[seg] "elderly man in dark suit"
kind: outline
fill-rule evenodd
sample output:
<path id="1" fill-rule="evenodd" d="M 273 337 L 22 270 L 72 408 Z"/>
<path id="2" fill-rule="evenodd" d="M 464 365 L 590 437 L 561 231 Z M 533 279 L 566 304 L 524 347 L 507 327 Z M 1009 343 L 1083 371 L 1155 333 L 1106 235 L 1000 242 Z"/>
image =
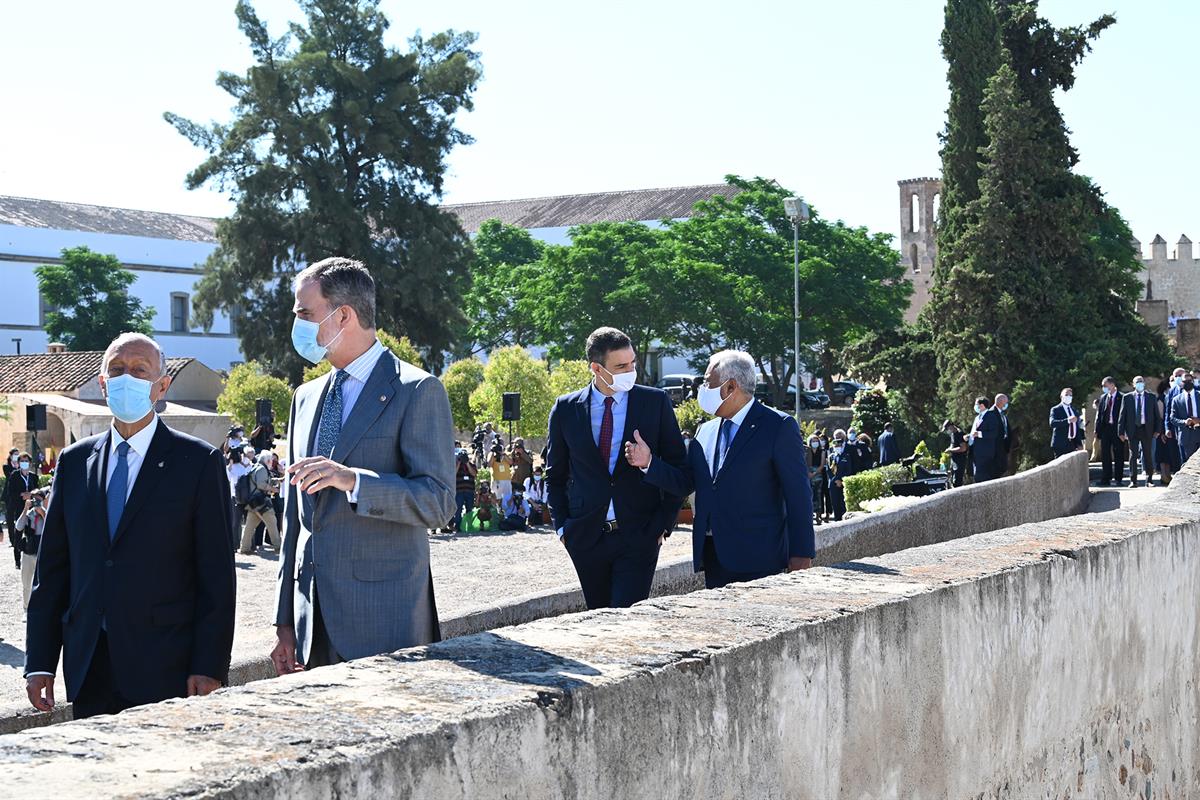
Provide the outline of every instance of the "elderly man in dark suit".
<path id="1" fill-rule="evenodd" d="M 998 412 L 992 408 L 989 399 L 984 396 L 978 396 L 975 405 L 976 416 L 968 437 L 975 483 L 991 480 L 997 477 L 998 459 L 997 455 L 1000 449 L 1000 441 L 1003 434 L 1002 427 Z"/>
<path id="2" fill-rule="evenodd" d="M 1131 486 L 1137 487 L 1139 455 L 1145 474 L 1146 486 L 1150 485 L 1153 472 L 1153 440 L 1162 433 L 1162 421 L 1159 414 L 1158 399 L 1156 395 L 1146 391 L 1145 377 L 1138 375 L 1133 378 L 1134 390 L 1123 398 L 1119 425 L 1121 439 L 1129 447 L 1129 470 Z"/>
<path id="3" fill-rule="evenodd" d="M 60 455 L 43 532 L 27 620 L 26 690 L 33 707 L 46 712 L 54 706 L 54 674 L 61 653 L 67 692 L 76 720 L 174 697 L 209 694 L 227 679 L 234 631 L 235 578 L 227 500 L 229 489 L 220 449 L 169 428 L 152 410 L 171 385 L 162 351 L 154 341 L 140 334 L 123 334 L 106 349 L 100 383 L 114 420 L 110 430 L 67 447 Z"/>
<path id="4" fill-rule="evenodd" d="M 556 530 L 575 567 L 588 608 L 628 606 L 648 598 L 662 540 L 674 526 L 684 495 L 663 491 L 621 457 L 622 442 L 644 441 L 665 463 L 681 468 L 685 457 L 683 442 L 669 396 L 661 390 L 635 384 L 636 356 L 629 336 L 614 328 L 602 327 L 590 334 L 586 347 L 593 379 L 585 389 L 558 398 L 550 414 L 546 474 L 547 496 Z"/>
<path id="5" fill-rule="evenodd" d="M 439 640 L 440 634 L 429 561 L 428 530 L 440 528 L 455 514 L 454 434 L 447 393 L 438 379 L 389 352 L 375 335 L 375 282 L 361 262 L 335 256 L 313 264 L 295 276 L 293 345 L 300 355 L 315 364 L 327 356 L 334 369 L 298 388 L 293 399 L 289 432 L 290 467 L 275 614 L 277 642 L 271 656 L 278 674 L 370 656 Z"/>
<path id="6" fill-rule="evenodd" d="M 631 464 L 646 471 L 647 480 L 673 495 L 696 492 L 693 532 L 693 564 L 696 571 L 704 571 L 707 589 L 811 567 L 815 549 L 811 491 L 802 436 L 794 418 L 754 401 L 756 369 L 753 359 L 745 353 L 728 350 L 711 357 L 699 399 L 702 408 L 715 415 L 698 430 L 682 468 L 654 456 L 650 448 L 640 439 L 626 449 Z"/>
<path id="7" fill-rule="evenodd" d="M 1184 464 L 1196 450 L 1200 448 L 1200 394 L 1196 390 L 1193 373 L 1187 370 L 1183 376 L 1181 389 L 1176 395 L 1172 403 L 1172 419 L 1175 429 L 1174 434 L 1179 443 L 1181 458 Z"/>

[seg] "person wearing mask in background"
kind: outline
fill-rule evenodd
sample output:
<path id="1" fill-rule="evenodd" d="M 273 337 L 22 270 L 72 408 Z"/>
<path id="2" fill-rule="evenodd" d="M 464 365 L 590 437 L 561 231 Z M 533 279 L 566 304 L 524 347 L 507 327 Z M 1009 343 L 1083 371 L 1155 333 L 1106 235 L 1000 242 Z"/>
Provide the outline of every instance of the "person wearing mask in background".
<path id="1" fill-rule="evenodd" d="M 513 440 L 511 451 L 512 473 L 511 481 L 514 488 L 523 488 L 527 479 L 531 476 L 533 469 L 533 459 L 531 454 L 526 450 L 523 438 L 518 437 Z"/>
<path id="2" fill-rule="evenodd" d="M 874 456 L 873 442 L 871 436 L 865 432 L 858 434 L 855 444 L 855 448 L 857 451 L 857 463 L 856 470 L 860 472 L 877 467 Z"/>
<path id="3" fill-rule="evenodd" d="M 5 480 L 14 472 L 18 470 L 19 466 L 19 454 L 20 452 L 18 448 L 12 448 L 9 452 L 8 460 L 5 463 L 3 469 Z"/>
<path id="4" fill-rule="evenodd" d="M 5 486 L 6 519 L 13 520 L 13 525 L 10 540 L 13 549 L 16 568 L 20 569 L 22 556 L 22 534 L 15 529 L 15 521 L 22 511 L 32 492 L 39 487 L 39 479 L 37 473 L 33 471 L 32 456 L 27 452 L 21 452 L 18 459 L 17 470 L 10 475 Z"/>
<path id="5" fill-rule="evenodd" d="M 1175 368 L 1170 379 L 1170 385 L 1165 394 L 1159 393 L 1163 398 L 1163 433 L 1166 440 L 1166 444 L 1175 448 L 1177 456 L 1181 456 L 1179 443 L 1175 435 L 1175 426 L 1173 418 L 1174 399 L 1182 389 L 1183 376 L 1186 370 L 1182 368 Z M 1173 465 L 1176 472 L 1182 465 L 1182 458 L 1178 457 Z"/>
<path id="6" fill-rule="evenodd" d="M 685 453 L 690 447 L 691 442 L 694 437 L 694 433 L 690 430 L 684 430 L 682 433 L 682 437 L 684 445 Z"/>
<path id="7" fill-rule="evenodd" d="M 820 438 L 815 434 L 809 438 L 808 447 L 805 456 L 809 472 L 810 483 L 812 490 L 814 514 L 814 522 L 819 525 L 823 522 L 821 510 L 826 480 L 826 453 L 822 447 Z"/>
<path id="8" fill-rule="evenodd" d="M 975 484 L 991 480 L 996 477 L 997 455 L 1002 428 L 998 412 L 989 406 L 991 401 L 986 397 L 980 396 L 976 398 L 974 409 L 976 414 L 969 438 L 969 444 Z"/>
<path id="9" fill-rule="evenodd" d="M 41 538 L 46 518 L 46 509 L 50 501 L 49 490 L 34 490 L 26 502 L 23 510 L 16 522 L 17 529 L 21 531 L 24 558 L 21 565 L 21 575 L 23 595 L 23 607 L 28 610 Z"/>
<path id="10" fill-rule="evenodd" d="M 238 479 L 249 472 L 249 468 L 243 462 L 240 449 L 233 449 L 227 455 L 226 472 L 230 490 L 230 499 L 231 505 L 230 516 L 232 529 L 236 534 L 242 530 L 244 507 L 238 500 L 236 490 Z M 238 547 L 239 540 L 235 539 L 233 546 Z"/>
<path id="11" fill-rule="evenodd" d="M 1049 418 L 1051 433 L 1050 447 L 1054 458 L 1080 449 L 1083 445 L 1085 433 L 1083 421 L 1073 403 L 1073 391 L 1070 387 L 1060 390 L 1060 404 L 1051 408 Z"/>
<path id="12" fill-rule="evenodd" d="M 1102 471 L 1100 486 L 1111 486 L 1115 478 L 1116 485 L 1122 485 L 1124 477 L 1124 450 L 1119 422 L 1121 417 L 1122 399 L 1113 377 L 1108 376 L 1103 379 L 1101 388 L 1102 394 L 1098 401 L 1095 432 L 1100 442 Z"/>
<path id="13" fill-rule="evenodd" d="M 498 441 L 493 448 L 491 461 L 489 462 L 492 478 L 492 490 L 496 497 L 501 499 L 508 496 L 511 492 L 513 472 L 512 467 L 512 460 L 508 453 L 504 452 L 502 445 Z"/>
<path id="14" fill-rule="evenodd" d="M 846 440 L 844 445 L 845 449 L 855 468 L 855 472 L 859 472 L 869 467 L 869 459 L 866 465 L 863 464 L 860 451 L 857 430 L 852 427 L 845 432 Z"/>
<path id="15" fill-rule="evenodd" d="M 534 468 L 532 476 L 525 481 L 524 487 L 526 499 L 530 506 L 529 525 L 534 526 L 544 524 L 546 513 L 547 491 L 542 467 L 538 466 Z"/>
<path id="16" fill-rule="evenodd" d="M 239 551 L 243 555 L 250 555 L 254 550 L 255 531 L 261 523 L 265 527 L 267 539 L 277 554 L 281 546 L 280 536 L 276 524 L 272 499 L 277 490 L 270 480 L 270 473 L 266 465 L 269 456 L 261 454 L 253 466 L 247 468 L 252 484 L 252 495 L 246 507 L 246 520 L 242 532 Z"/>
<path id="17" fill-rule="evenodd" d="M 951 487 L 960 487 L 965 484 L 967 465 L 969 455 L 966 437 L 957 424 L 947 418 L 942 425 L 942 431 L 947 434 L 950 439 L 950 445 L 944 452 L 949 454 L 952 466 L 951 475 Z"/>
<path id="18" fill-rule="evenodd" d="M 1157 465 L 1160 485 L 1165 486 L 1169 484 L 1173 475 L 1179 468 L 1181 463 L 1179 449 L 1171 431 L 1170 423 L 1167 419 L 1167 413 L 1170 403 L 1168 395 L 1174 388 L 1170 379 L 1162 379 L 1156 387 L 1158 414 L 1160 421 L 1160 429 L 1154 440 L 1154 460 Z"/>
<path id="19" fill-rule="evenodd" d="M 994 407 L 1000 423 L 1000 437 L 997 442 L 996 455 L 996 464 L 994 472 L 995 477 L 1001 477 L 1007 473 L 1009 466 L 1009 460 L 1012 444 L 1012 433 L 1009 426 L 1007 415 L 1010 400 L 1006 394 L 1000 393 L 994 397 Z"/>
<path id="20" fill-rule="evenodd" d="M 830 472 L 831 453 L 832 445 L 828 429 L 821 429 L 820 436 L 821 448 L 825 464 L 825 480 L 821 490 L 822 503 L 820 512 L 826 522 L 833 520 L 834 508 Z"/>
<path id="21" fill-rule="evenodd" d="M 527 530 L 530 508 L 524 498 L 522 488 L 513 486 L 512 492 L 501 501 L 502 512 L 499 527 L 501 531 L 518 531 L 523 532 Z"/>
<path id="22" fill-rule="evenodd" d="M 1172 419 L 1175 426 L 1174 434 L 1180 448 L 1181 465 L 1185 463 L 1200 445 L 1200 395 L 1196 391 L 1192 371 L 1187 371 L 1183 374 L 1181 389 L 1176 395 L 1173 402 Z"/>
<path id="23" fill-rule="evenodd" d="M 878 442 L 878 448 L 879 454 L 878 465 L 881 467 L 900 461 L 900 456 L 899 447 L 895 440 L 893 423 L 889 422 L 884 425 L 884 431 L 880 434 Z"/>
<path id="24" fill-rule="evenodd" d="M 230 429 L 224 448 L 224 453 L 236 452 L 240 453 L 241 448 L 245 446 L 246 442 L 244 434 L 244 429 L 240 426 L 235 426 Z"/>
<path id="25" fill-rule="evenodd" d="M 258 453 L 251 445 L 247 445 L 242 448 L 242 463 L 248 470 L 252 469 L 258 463 L 257 460 Z"/>
<path id="26" fill-rule="evenodd" d="M 1161 419 L 1158 415 L 1158 407 L 1157 398 L 1145 390 L 1145 378 L 1139 375 L 1133 378 L 1134 390 L 1124 397 L 1121 407 L 1121 414 L 1118 424 L 1121 440 L 1128 449 L 1130 485 L 1134 487 L 1138 486 L 1138 466 L 1140 461 L 1145 473 L 1145 481 L 1147 486 L 1151 485 L 1151 477 L 1153 473 L 1153 443 L 1161 430 Z"/>
<path id="27" fill-rule="evenodd" d="M 576 569 L 588 609 L 628 606 L 648 598 L 661 543 L 674 527 L 684 496 L 671 494 L 648 482 L 645 474 L 621 456 L 623 442 L 639 441 L 649 448 L 655 460 L 683 470 L 687 457 L 670 397 L 660 389 L 636 385 L 637 357 L 628 335 L 614 328 L 600 327 L 587 338 L 586 355 L 593 378 L 586 388 L 557 398 L 550 415 L 546 475 L 548 499 L 556 530 Z"/>
<path id="28" fill-rule="evenodd" d="M 839 429 L 834 431 L 832 448 L 827 461 L 828 475 L 833 511 L 833 519 L 838 522 L 843 518 L 846 510 L 843 480 L 857 473 L 856 462 L 847 443 L 847 435 L 845 431 Z"/>
<path id="29" fill-rule="evenodd" d="M 465 514 L 469 516 L 475 506 L 477 471 L 466 449 L 458 449 L 456 453 L 456 481 L 455 486 L 456 508 L 455 515 L 450 524 L 450 531 L 463 531 L 462 522 Z"/>
<path id="30" fill-rule="evenodd" d="M 694 570 L 704 572 L 706 588 L 711 589 L 811 567 L 815 552 L 812 493 L 804 460 L 805 444 L 795 419 L 755 400 L 757 362 L 747 353 L 726 349 L 710 357 L 698 401 L 702 409 L 715 417 L 702 426 L 682 469 L 658 459 L 635 433 L 636 443 L 626 445 L 626 459 L 635 467 L 646 471 L 646 478 L 674 497 L 696 492 L 692 542 Z"/>

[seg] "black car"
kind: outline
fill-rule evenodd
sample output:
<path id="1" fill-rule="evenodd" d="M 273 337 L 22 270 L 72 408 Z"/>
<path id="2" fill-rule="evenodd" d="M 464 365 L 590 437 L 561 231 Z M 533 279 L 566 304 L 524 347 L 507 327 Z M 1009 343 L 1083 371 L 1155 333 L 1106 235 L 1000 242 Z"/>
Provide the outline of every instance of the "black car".
<path id="1" fill-rule="evenodd" d="M 857 392 L 866 388 L 864 385 L 853 381 L 838 381 L 833 384 L 831 395 L 833 405 L 851 406 L 854 402 Z"/>
<path id="2" fill-rule="evenodd" d="M 696 376 L 688 374 L 670 374 L 664 376 L 655 384 L 657 388 L 666 391 L 673 405 L 677 406 L 687 399 Z"/>
<path id="3" fill-rule="evenodd" d="M 754 392 L 755 399 L 764 404 L 785 411 L 794 411 L 796 407 L 796 393 L 794 386 L 788 386 L 784 401 L 779 406 L 775 404 L 772 390 L 769 384 L 763 383 L 758 383 Z M 827 408 L 830 404 L 830 398 L 822 392 L 810 391 L 801 391 L 800 398 L 800 409 L 818 409 Z"/>

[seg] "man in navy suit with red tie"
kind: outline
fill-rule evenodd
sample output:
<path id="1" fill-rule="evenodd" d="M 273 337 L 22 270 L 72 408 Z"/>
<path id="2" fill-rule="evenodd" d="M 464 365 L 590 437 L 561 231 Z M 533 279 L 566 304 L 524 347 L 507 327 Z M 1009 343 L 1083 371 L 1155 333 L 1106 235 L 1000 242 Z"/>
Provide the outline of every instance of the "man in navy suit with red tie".
<path id="1" fill-rule="evenodd" d="M 622 443 L 638 439 L 648 443 L 664 462 L 682 468 L 685 457 L 684 445 L 668 394 L 659 389 L 636 385 L 636 356 L 628 336 L 615 328 L 600 327 L 587 340 L 587 355 L 594 380 L 584 389 L 558 398 L 551 412 L 546 460 L 547 499 L 558 535 L 575 565 L 588 608 L 625 607 L 648 598 L 661 543 L 674 526 L 683 495 L 666 492 L 648 481 L 645 475 L 622 457 Z"/>
<path id="2" fill-rule="evenodd" d="M 1097 412 L 1095 432 L 1100 441 L 1101 447 L 1102 477 L 1099 485 L 1108 487 L 1114 479 L 1119 486 L 1123 483 L 1125 458 L 1124 445 L 1120 437 L 1122 430 L 1120 424 L 1123 401 L 1123 396 L 1118 392 L 1115 379 L 1110 376 L 1103 379 L 1102 386 L 1102 394 L 1097 403 Z"/>
<path id="3" fill-rule="evenodd" d="M 703 425 L 689 447 L 687 463 L 682 468 L 662 458 L 638 438 L 626 449 L 630 464 L 646 470 L 646 479 L 672 494 L 696 493 L 693 539 L 694 570 L 704 572 L 707 589 L 811 567 L 815 552 L 811 490 L 800 431 L 793 418 L 755 401 L 756 368 L 752 357 L 737 351 L 724 351 L 712 356 L 697 398 L 702 408 L 716 417 Z"/>

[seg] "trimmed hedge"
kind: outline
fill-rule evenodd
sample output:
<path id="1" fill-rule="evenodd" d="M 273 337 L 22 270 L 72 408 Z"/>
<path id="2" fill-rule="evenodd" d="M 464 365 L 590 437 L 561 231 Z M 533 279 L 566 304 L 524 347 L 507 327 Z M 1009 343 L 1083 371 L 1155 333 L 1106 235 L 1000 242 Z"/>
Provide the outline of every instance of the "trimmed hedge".
<path id="1" fill-rule="evenodd" d="M 892 495 L 891 488 L 893 484 L 911 480 L 911 476 L 907 467 L 899 464 L 892 464 L 884 467 L 868 470 L 847 477 L 842 480 L 847 511 L 861 511 L 863 502 Z"/>

